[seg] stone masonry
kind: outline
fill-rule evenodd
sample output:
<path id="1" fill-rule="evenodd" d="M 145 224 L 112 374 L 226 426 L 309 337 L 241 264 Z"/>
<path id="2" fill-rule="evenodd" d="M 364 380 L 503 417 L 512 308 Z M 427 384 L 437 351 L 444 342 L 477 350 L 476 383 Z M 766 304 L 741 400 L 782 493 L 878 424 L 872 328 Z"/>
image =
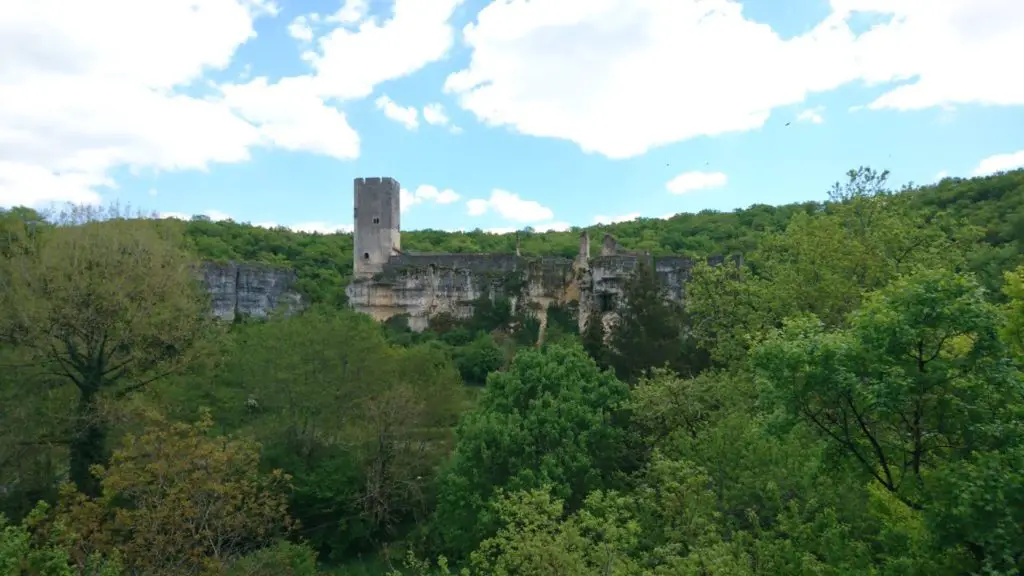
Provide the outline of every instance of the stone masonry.
<path id="1" fill-rule="evenodd" d="M 464 319 L 472 315 L 474 302 L 481 298 L 509 297 L 514 307 L 527 306 L 536 311 L 542 327 L 546 325 L 546 311 L 549 305 L 578 304 L 580 330 L 594 309 L 611 316 L 619 304 L 626 283 L 642 258 L 651 261 L 668 297 L 678 301 L 684 297 L 684 285 L 694 264 L 692 259 L 681 257 L 661 257 L 654 259 L 649 254 L 625 252 L 610 234 L 604 234 L 598 256 L 591 256 L 589 234 L 582 231 L 577 258 L 547 257 L 531 258 L 513 254 L 411 254 L 402 251 L 400 245 L 400 185 L 393 178 L 357 178 L 354 182 L 354 247 L 353 278 L 346 290 L 350 306 L 381 321 L 400 315 L 408 315 L 410 329 L 421 331 L 426 328 L 431 317 L 444 312 Z M 707 260 L 711 264 L 720 264 L 724 259 L 718 257 Z"/>

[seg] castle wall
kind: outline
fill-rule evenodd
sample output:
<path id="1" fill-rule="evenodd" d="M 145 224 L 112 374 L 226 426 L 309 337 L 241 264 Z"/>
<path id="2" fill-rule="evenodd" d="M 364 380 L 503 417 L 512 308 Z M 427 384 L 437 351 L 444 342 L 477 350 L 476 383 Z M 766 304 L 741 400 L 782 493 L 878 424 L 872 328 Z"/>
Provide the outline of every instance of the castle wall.
<path id="1" fill-rule="evenodd" d="M 622 301 L 626 284 L 642 260 L 651 261 L 649 254 L 624 252 L 612 235 L 604 234 L 597 257 L 590 257 L 590 240 L 586 231 L 581 234 L 579 252 L 575 259 L 555 257 L 525 258 L 517 254 L 405 254 L 400 251 L 400 187 L 392 178 L 368 178 L 355 180 L 355 236 L 354 276 L 346 291 L 351 307 L 382 321 L 398 315 L 408 315 L 410 328 L 419 331 L 425 329 L 431 317 L 445 312 L 459 318 L 471 317 L 474 303 L 481 298 L 509 297 L 514 306 L 528 306 L 535 310 L 543 327 L 550 304 L 578 303 L 581 331 L 594 310 L 600 312 L 603 322 L 613 321 L 614 311 Z M 689 279 L 693 264 L 687 257 L 654 258 L 655 271 L 669 298 L 678 301 L 685 299 L 685 282 Z M 709 259 L 709 263 L 720 265 L 722 258 Z"/>
<path id="2" fill-rule="evenodd" d="M 572 261 L 564 258 L 525 258 L 510 254 L 401 254 L 392 257 L 379 273 L 368 279 L 353 279 L 346 291 L 352 308 L 381 320 L 404 314 L 408 315 L 410 328 L 419 331 L 426 328 L 430 317 L 446 313 L 462 319 L 472 316 L 474 302 L 482 297 L 491 298 L 508 297 L 516 306 L 531 305 L 542 311 L 552 303 L 566 301 L 573 275 Z"/>

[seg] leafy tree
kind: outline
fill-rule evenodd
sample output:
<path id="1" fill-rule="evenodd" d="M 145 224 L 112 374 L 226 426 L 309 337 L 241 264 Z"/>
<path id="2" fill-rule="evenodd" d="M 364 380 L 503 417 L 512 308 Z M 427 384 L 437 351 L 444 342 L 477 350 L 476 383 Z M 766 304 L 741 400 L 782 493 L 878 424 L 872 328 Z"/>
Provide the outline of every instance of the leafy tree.
<path id="1" fill-rule="evenodd" d="M 705 362 L 699 358 L 693 342 L 686 332 L 683 308 L 668 298 L 651 262 L 641 259 L 633 275 L 626 284 L 615 322 L 612 327 L 609 339 L 610 362 L 619 378 L 628 381 L 633 381 L 653 367 L 668 367 L 680 372 L 695 374 L 704 367 Z"/>
<path id="2" fill-rule="evenodd" d="M 206 332 L 206 300 L 196 281 L 193 258 L 183 250 L 180 239 L 169 229 L 143 220 L 124 217 L 114 209 L 105 213 L 84 207 L 61 214 L 57 225 L 34 238 L 32 249 L 3 261 L 4 271 L 0 276 L 0 337 L 24 350 L 28 364 L 38 369 L 35 375 L 55 384 L 72 384 L 78 389 L 76 420 L 69 445 L 71 479 L 85 491 L 94 495 L 98 488 L 89 472 L 91 466 L 104 462 L 107 430 L 100 408 L 101 400 L 118 400 L 153 381 L 179 370 L 194 358 L 198 343 Z"/>
<path id="3" fill-rule="evenodd" d="M 0 573 L 14 575 L 37 576 L 120 576 L 123 572 L 123 565 L 119 555 L 115 553 L 105 557 L 98 553 L 91 554 L 81 562 L 76 562 L 73 552 L 80 539 L 79 535 L 63 521 L 48 522 L 50 507 L 41 501 L 19 525 L 10 525 L 4 517 L 0 514 Z"/>
<path id="4" fill-rule="evenodd" d="M 614 479 L 623 461 L 626 435 L 617 417 L 628 393 L 627 387 L 608 372 L 602 373 L 580 347 L 552 346 L 541 351 L 525 350 L 519 353 L 507 371 L 492 373 L 475 409 L 464 415 L 456 430 L 457 441 L 451 461 L 440 479 L 439 499 L 435 525 L 444 548 L 462 558 L 497 527 L 488 503 L 500 487 L 513 492 L 549 486 L 553 495 L 564 500 L 570 510 L 578 507 L 589 490 L 606 486 Z"/>
<path id="5" fill-rule="evenodd" d="M 1009 300 L 1006 306 L 1007 323 L 1003 328 L 1003 336 L 1018 357 L 1024 357 L 1024 265 L 1012 272 L 1005 272 L 1005 284 L 1003 288 L 1003 292 Z"/>
<path id="6" fill-rule="evenodd" d="M 858 461 L 879 484 L 912 507 L 921 507 L 926 470 L 948 459 L 960 459 L 1004 441 L 993 422 L 1009 422 L 1024 397 L 1019 374 L 1012 370 L 997 334 L 1002 318 L 995 307 L 985 301 L 983 293 L 971 278 L 946 272 L 930 271 L 903 278 L 870 297 L 864 308 L 852 316 L 850 329 L 828 332 L 816 318 L 794 319 L 755 351 L 754 362 L 763 378 L 789 412 L 817 429 L 842 453 Z"/>
<path id="7" fill-rule="evenodd" d="M 286 512 L 288 477 L 279 470 L 266 475 L 259 470 L 259 446 L 250 440 L 220 438 L 208 436 L 213 421 L 206 411 L 195 424 L 169 424 L 157 422 L 140 436 L 129 435 L 114 453 L 109 467 L 96 466 L 94 470 L 101 483 L 102 495 L 92 499 L 71 489 L 65 491 L 57 520 L 85 529 L 83 551 L 121 552 L 130 569 L 151 574 L 199 574 L 223 565 L 265 545 L 288 530 L 291 524 Z"/>
<path id="8" fill-rule="evenodd" d="M 503 367 L 505 363 L 505 356 L 502 350 L 489 334 L 481 334 L 475 339 L 466 345 L 455 350 L 455 362 L 464 381 L 473 384 L 485 384 L 488 374 Z"/>

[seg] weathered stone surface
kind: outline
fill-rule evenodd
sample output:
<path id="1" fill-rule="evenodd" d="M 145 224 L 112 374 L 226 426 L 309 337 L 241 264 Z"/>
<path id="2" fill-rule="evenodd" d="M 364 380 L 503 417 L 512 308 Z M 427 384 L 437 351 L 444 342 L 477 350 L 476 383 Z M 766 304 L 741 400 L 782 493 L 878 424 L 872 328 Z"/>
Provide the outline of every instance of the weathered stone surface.
<path id="1" fill-rule="evenodd" d="M 272 311 L 282 308 L 287 313 L 299 310 L 303 307 L 302 297 L 294 290 L 296 278 L 294 271 L 267 265 L 229 262 L 225 263 L 207 262 L 202 264 L 202 280 L 210 295 L 213 315 L 224 320 L 231 321 L 238 317 L 266 318 Z"/>
<path id="2" fill-rule="evenodd" d="M 578 303 L 580 329 L 595 309 L 608 318 L 620 303 L 626 283 L 642 259 L 652 260 L 649 254 L 625 252 L 611 234 L 604 234 L 598 257 L 590 258 L 590 236 L 584 231 L 581 235 L 577 258 L 526 258 L 516 254 L 406 254 L 400 249 L 400 185 L 392 178 L 359 178 L 354 181 L 356 247 L 353 265 L 354 276 L 346 291 L 351 307 L 382 321 L 397 315 L 408 315 L 410 328 L 417 331 L 425 329 L 431 317 L 445 312 L 464 319 L 472 315 L 474 303 L 481 298 L 509 297 L 515 307 L 528 306 L 536 310 L 543 330 L 548 305 Z M 654 258 L 655 270 L 670 299 L 681 300 L 685 297 L 684 285 L 693 267 L 693 261 L 683 257 Z M 708 259 L 711 264 L 721 264 L 722 257 Z"/>

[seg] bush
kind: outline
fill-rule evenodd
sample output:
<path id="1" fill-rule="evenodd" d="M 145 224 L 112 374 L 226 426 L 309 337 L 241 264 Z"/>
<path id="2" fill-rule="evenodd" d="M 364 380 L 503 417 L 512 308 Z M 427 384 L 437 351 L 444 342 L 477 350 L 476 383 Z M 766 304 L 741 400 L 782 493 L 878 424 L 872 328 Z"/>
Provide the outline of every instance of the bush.
<path id="1" fill-rule="evenodd" d="M 282 540 L 271 546 L 252 553 L 233 563 L 227 571 L 226 576 L 316 576 L 321 574 L 317 569 L 317 562 L 316 553 L 306 545 L 296 544 Z"/>

